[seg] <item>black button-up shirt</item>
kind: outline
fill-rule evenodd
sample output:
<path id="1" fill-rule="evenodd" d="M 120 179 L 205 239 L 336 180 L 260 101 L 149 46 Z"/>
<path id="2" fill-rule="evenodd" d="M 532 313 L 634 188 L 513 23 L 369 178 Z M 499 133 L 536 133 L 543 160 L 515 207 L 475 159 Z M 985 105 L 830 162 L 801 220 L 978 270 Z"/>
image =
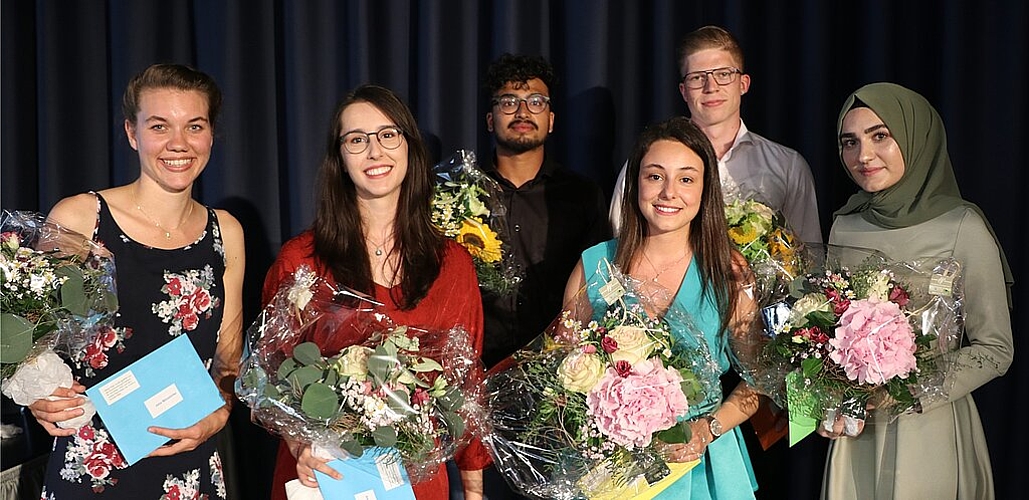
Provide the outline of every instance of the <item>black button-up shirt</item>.
<path id="1" fill-rule="evenodd" d="M 503 178 L 496 169 L 494 160 L 484 170 L 501 185 L 503 201 L 507 209 L 506 222 L 506 250 L 523 279 L 515 293 L 500 297 L 484 290 L 483 301 L 485 320 L 483 360 L 487 367 L 491 367 L 528 343 L 542 332 L 560 313 L 565 285 L 583 250 L 610 237 L 610 229 L 607 217 L 607 200 L 597 183 L 546 158 L 535 178 L 518 187 Z"/>

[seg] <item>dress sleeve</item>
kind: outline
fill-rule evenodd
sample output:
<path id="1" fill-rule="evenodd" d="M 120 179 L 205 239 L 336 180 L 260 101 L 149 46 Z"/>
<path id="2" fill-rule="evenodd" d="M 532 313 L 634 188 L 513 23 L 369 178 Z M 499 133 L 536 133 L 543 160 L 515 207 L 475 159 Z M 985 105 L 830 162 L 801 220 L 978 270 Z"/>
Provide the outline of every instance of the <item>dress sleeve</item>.
<path id="1" fill-rule="evenodd" d="M 1003 375 L 1008 369 L 1013 359 L 1013 341 L 1009 310 L 1007 304 L 1007 293 L 998 244 L 979 215 L 970 209 L 963 218 L 957 231 L 954 256 L 963 265 L 965 325 L 965 336 L 967 340 L 957 353 L 956 363 L 948 382 L 947 402 L 958 400 L 993 379 Z M 945 403 L 941 401 L 929 407 L 925 411 Z"/>
<path id="2" fill-rule="evenodd" d="M 456 314 L 455 324 L 463 325 L 467 330 L 475 352 L 481 358 L 483 346 L 483 308 L 476 274 L 471 258 L 464 249 L 448 241 L 447 261 L 438 279 L 454 279 L 450 301 Z M 478 438 L 473 438 L 467 446 L 456 454 L 455 460 L 460 470 L 481 470 L 490 464 L 492 460 L 485 447 Z"/>

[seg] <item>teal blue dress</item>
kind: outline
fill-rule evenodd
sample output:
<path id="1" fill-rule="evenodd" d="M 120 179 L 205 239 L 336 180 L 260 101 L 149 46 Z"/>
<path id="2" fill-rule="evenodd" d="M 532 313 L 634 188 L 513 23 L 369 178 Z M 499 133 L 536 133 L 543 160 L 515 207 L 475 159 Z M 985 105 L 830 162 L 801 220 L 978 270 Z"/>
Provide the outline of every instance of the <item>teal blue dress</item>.
<path id="1" fill-rule="evenodd" d="M 659 494 L 656 499 L 688 499 L 692 500 L 709 499 L 725 500 L 742 499 L 754 499 L 757 483 L 740 428 L 734 427 L 709 445 L 700 463 L 681 479 Z M 730 369 L 726 336 L 720 333 L 720 318 L 713 298 L 701 296 L 702 284 L 695 260 L 691 260 L 686 274 L 674 300 L 674 306 L 690 313 L 695 326 L 703 332 L 706 342 L 711 348 L 714 360 L 723 374 Z M 582 254 L 588 293 L 598 319 L 606 309 L 606 303 L 600 296 L 597 286 L 609 280 L 604 260 L 613 263 L 618 240 L 610 240 L 587 249 Z M 722 398 L 718 391 L 691 409 L 689 418 L 707 414 L 716 409 Z M 669 317 L 669 322 L 673 335 L 684 335 L 688 330 Z"/>

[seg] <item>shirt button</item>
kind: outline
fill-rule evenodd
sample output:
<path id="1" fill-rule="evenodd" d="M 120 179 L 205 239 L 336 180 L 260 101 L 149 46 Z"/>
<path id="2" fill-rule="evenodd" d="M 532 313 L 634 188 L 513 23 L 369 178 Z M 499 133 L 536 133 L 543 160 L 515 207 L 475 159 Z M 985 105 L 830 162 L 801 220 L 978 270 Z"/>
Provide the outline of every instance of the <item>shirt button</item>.
<path id="1" fill-rule="evenodd" d="M 514 229 L 517 232 L 521 231 L 520 230 L 520 224 L 515 224 Z"/>

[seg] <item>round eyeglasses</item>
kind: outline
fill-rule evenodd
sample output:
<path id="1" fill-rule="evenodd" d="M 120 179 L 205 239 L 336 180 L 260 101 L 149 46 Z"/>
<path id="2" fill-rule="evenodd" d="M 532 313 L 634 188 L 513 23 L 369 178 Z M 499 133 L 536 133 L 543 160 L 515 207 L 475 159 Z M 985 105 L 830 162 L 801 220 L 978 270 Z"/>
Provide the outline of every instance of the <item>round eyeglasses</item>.
<path id="1" fill-rule="evenodd" d="M 688 73 L 683 77 L 682 82 L 687 88 L 694 89 L 701 89 L 706 85 L 709 77 L 713 77 L 715 82 L 721 86 L 727 85 L 735 81 L 737 74 L 743 73 L 740 69 L 732 67 L 724 67 L 704 71 L 700 71 Z"/>
<path id="2" fill-rule="evenodd" d="M 494 97 L 492 101 L 493 105 L 498 107 L 503 114 L 511 115 L 516 113 L 522 102 L 525 102 L 527 110 L 533 114 L 542 113 L 547 107 L 550 101 L 549 97 L 538 93 L 534 93 L 524 98 L 511 94 L 506 94 Z"/>
<path id="3" fill-rule="evenodd" d="M 403 140 L 403 131 L 394 126 L 387 126 L 381 128 L 375 132 L 367 133 L 360 131 L 355 131 L 349 132 L 340 137 L 339 141 L 348 152 L 352 154 L 358 154 L 362 153 L 368 149 L 370 142 L 370 137 L 375 136 L 381 147 L 385 149 L 392 150 L 397 149 L 401 144 Z"/>

